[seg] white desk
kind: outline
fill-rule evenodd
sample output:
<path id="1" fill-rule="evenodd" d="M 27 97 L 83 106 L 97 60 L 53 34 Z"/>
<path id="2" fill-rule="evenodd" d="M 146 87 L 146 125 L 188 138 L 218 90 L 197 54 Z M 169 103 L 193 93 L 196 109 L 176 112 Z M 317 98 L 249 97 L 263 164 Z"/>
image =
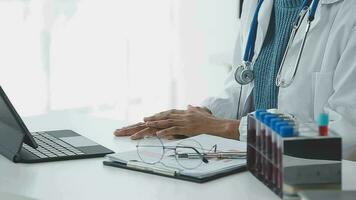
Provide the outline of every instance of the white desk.
<path id="1" fill-rule="evenodd" d="M 0 192 L 14 193 L 34 198 L 43 199 L 131 199 L 143 199 L 147 200 L 152 199 L 200 199 L 213 200 L 222 199 L 226 200 L 233 199 L 279 199 L 278 197 L 253 177 L 250 173 L 246 172 L 233 175 L 203 184 L 194 183 L 137 172 L 116 168 L 104 166 L 102 165 L 103 158 L 33 164 L 15 164 L 0 155 Z M 72 113 L 53 113 L 45 116 L 41 116 L 26 118 L 25 122 L 31 131 L 62 129 L 71 129 L 94 140 L 99 143 L 117 152 L 135 148 L 136 142 L 126 138 L 116 138 L 111 134 L 115 128 L 119 127 L 121 123 L 117 121 Z M 356 163 L 347 161 L 343 161 L 343 189 L 356 190 L 356 176 L 354 172 L 356 168 Z"/>

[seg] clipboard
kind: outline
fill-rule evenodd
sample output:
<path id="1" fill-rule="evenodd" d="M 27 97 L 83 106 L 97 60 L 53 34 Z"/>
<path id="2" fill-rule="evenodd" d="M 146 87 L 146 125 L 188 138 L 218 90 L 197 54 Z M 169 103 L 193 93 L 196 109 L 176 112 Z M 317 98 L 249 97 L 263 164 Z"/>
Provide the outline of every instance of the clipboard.
<path id="1" fill-rule="evenodd" d="M 200 166 L 195 169 L 183 169 L 173 157 L 173 159 L 168 156 L 164 156 L 161 160 L 163 165 L 151 165 L 143 162 L 138 155 L 136 150 L 131 150 L 105 156 L 109 160 L 103 161 L 103 165 L 114 167 L 162 176 L 198 183 L 203 183 L 229 175 L 247 170 L 245 158 L 231 159 L 210 159 L 209 164 Z M 204 149 L 209 149 L 214 146 L 218 148 L 221 151 L 229 152 L 238 151 L 245 152 L 247 147 L 245 142 L 204 134 L 190 138 L 200 143 Z M 175 141 L 166 144 L 172 146 L 177 145 L 177 144 L 183 140 Z M 155 156 L 151 154 L 150 156 Z"/>
<path id="2" fill-rule="evenodd" d="M 166 177 L 183 180 L 186 181 L 198 183 L 203 183 L 211 181 L 220 178 L 233 174 L 241 172 L 246 171 L 246 165 L 236 166 L 238 167 L 229 170 L 223 171 L 219 173 L 206 177 L 200 178 L 197 177 L 180 174 L 174 173 L 168 173 L 151 170 L 144 169 L 137 167 L 133 167 L 129 166 L 125 163 L 123 163 L 115 161 L 103 161 L 104 166 L 108 166 L 115 167 L 140 172 L 157 175 L 159 176 Z"/>

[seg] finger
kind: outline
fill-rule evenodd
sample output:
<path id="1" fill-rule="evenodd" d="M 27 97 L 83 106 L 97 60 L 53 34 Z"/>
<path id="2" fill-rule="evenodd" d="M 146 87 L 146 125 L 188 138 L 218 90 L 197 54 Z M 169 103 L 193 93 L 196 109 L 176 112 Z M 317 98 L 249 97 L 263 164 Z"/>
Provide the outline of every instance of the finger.
<path id="1" fill-rule="evenodd" d="M 199 110 L 199 107 L 194 106 L 190 105 L 188 105 L 187 109 L 188 111 L 195 110 Z"/>
<path id="2" fill-rule="evenodd" d="M 115 132 L 124 132 L 122 133 L 126 132 L 135 131 L 139 131 L 136 129 L 140 129 L 139 130 L 147 127 L 145 126 L 147 125 L 143 124 L 142 125 L 127 127 L 119 129 L 116 129 Z"/>
<path id="3" fill-rule="evenodd" d="M 205 112 L 203 111 L 205 110 L 200 107 L 196 106 L 188 105 L 188 109 L 186 110 L 190 111 L 194 111 L 193 112 L 195 111 L 198 112 Z"/>
<path id="4" fill-rule="evenodd" d="M 145 117 L 144 120 L 144 122 L 150 121 L 154 121 L 166 119 L 173 114 L 182 114 L 186 111 L 182 110 L 172 109 L 172 110 L 161 112 L 149 117 Z"/>
<path id="5" fill-rule="evenodd" d="M 141 126 L 145 124 L 144 122 L 141 122 L 131 125 L 120 128 L 122 129 L 128 129 L 137 127 Z"/>
<path id="6" fill-rule="evenodd" d="M 185 139 L 189 137 L 186 135 L 174 135 L 174 138 L 177 139 Z"/>
<path id="7" fill-rule="evenodd" d="M 183 120 L 169 119 L 165 119 L 167 120 L 150 121 L 146 122 L 146 126 L 149 127 L 161 129 L 164 129 L 169 128 L 175 126 L 179 126 L 183 124 Z"/>
<path id="8" fill-rule="evenodd" d="M 173 135 L 169 135 L 164 137 L 163 138 L 163 139 L 172 140 L 176 139 L 177 138 Z"/>
<path id="9" fill-rule="evenodd" d="M 155 129 L 147 127 L 147 128 L 144 129 L 132 135 L 130 138 L 134 140 L 141 139 L 145 136 L 154 135 L 156 134 L 157 130 L 158 129 Z"/>
<path id="10" fill-rule="evenodd" d="M 166 129 L 161 130 L 157 132 L 156 133 L 158 137 L 166 137 L 172 135 L 184 135 L 183 132 L 183 128 L 178 126 L 173 126 L 175 127 L 171 127 Z"/>
<path id="11" fill-rule="evenodd" d="M 173 117 L 175 113 L 176 114 L 181 114 L 185 112 L 183 110 L 179 110 L 173 109 L 172 110 L 161 112 L 152 116 L 148 117 L 145 117 L 144 120 L 145 122 L 149 121 L 153 121 L 166 119 L 170 117 Z"/>
<path id="12" fill-rule="evenodd" d="M 133 134 L 138 132 L 146 128 L 147 128 L 145 124 L 138 126 L 129 128 L 121 129 L 117 129 L 114 133 L 115 136 L 128 136 L 133 135 Z"/>
<path id="13" fill-rule="evenodd" d="M 188 105 L 188 111 L 196 111 L 208 114 L 212 114 L 210 110 L 209 109 L 205 107 L 201 107 L 197 106 Z"/>
<path id="14" fill-rule="evenodd" d="M 169 136 L 165 136 L 164 139 L 172 140 L 175 139 L 185 139 L 189 137 L 185 135 L 167 135 Z"/>
<path id="15" fill-rule="evenodd" d="M 208 114 L 212 114 L 211 110 L 206 107 L 201 107 L 202 111 L 208 113 Z"/>
<path id="16" fill-rule="evenodd" d="M 203 109 L 203 108 L 198 106 L 188 105 L 187 109 L 188 107 L 188 110 L 193 110 L 202 111 Z"/>
<path id="17" fill-rule="evenodd" d="M 147 122 L 154 121 L 164 120 L 171 119 L 181 119 L 183 117 L 183 113 L 176 114 L 172 113 L 168 113 L 164 116 L 162 116 L 156 119 L 152 118 L 152 120 L 148 120 L 146 121 L 145 119 L 145 124 L 147 124 Z"/>
<path id="18" fill-rule="evenodd" d="M 187 107 L 188 109 L 192 109 L 196 108 L 196 107 L 189 104 Z"/>

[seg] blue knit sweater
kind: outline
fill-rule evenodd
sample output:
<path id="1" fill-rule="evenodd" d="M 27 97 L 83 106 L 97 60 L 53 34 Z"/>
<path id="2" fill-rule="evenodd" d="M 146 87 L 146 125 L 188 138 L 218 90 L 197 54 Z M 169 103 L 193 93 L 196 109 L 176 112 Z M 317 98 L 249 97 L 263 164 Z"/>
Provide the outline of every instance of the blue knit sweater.
<path id="1" fill-rule="evenodd" d="M 274 4 L 268 29 L 261 51 L 254 65 L 254 75 L 255 75 L 253 96 L 255 109 L 262 109 L 277 108 L 278 88 L 275 84 L 276 76 L 287 45 L 290 34 L 292 29 L 292 25 L 298 14 L 302 4 L 302 0 L 274 0 Z"/>

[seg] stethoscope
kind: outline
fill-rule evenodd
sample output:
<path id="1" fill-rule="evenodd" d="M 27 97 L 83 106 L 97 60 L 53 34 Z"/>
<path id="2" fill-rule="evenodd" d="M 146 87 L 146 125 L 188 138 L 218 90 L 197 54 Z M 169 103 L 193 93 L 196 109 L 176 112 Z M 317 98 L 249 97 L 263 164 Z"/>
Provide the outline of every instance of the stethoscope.
<path id="1" fill-rule="evenodd" d="M 304 0 L 302 6 L 301 10 L 295 22 L 294 22 L 292 31 L 283 57 L 276 77 L 276 86 L 285 88 L 291 85 L 294 79 L 298 69 L 305 44 L 310 29 L 311 23 L 315 17 L 316 10 L 320 0 L 313 0 L 312 4 L 310 0 Z M 254 80 L 253 65 L 253 61 L 256 37 L 257 36 L 258 20 L 258 15 L 261 7 L 264 0 L 259 0 L 252 20 L 247 41 L 242 64 L 236 68 L 234 75 L 236 82 L 240 84 L 240 93 L 238 101 L 237 117 L 238 119 L 242 90 L 242 86 L 250 83 Z M 296 35 L 308 11 L 309 11 L 309 15 L 307 21 L 307 26 L 298 55 L 293 74 L 290 80 L 282 79 L 282 72 L 284 64 L 289 52 L 289 50 L 292 45 Z"/>
<path id="2" fill-rule="evenodd" d="M 311 23 L 314 19 L 319 0 L 314 0 L 310 6 L 310 0 L 304 0 L 302 7 L 297 19 L 294 23 L 293 27 L 286 49 L 278 71 L 276 79 L 276 86 L 281 87 L 288 87 L 293 81 L 297 72 L 308 34 L 310 29 Z M 250 83 L 254 80 L 253 65 L 253 61 L 255 45 L 256 38 L 257 34 L 258 20 L 258 16 L 263 0 L 259 0 L 252 20 L 245 50 L 242 65 L 238 66 L 235 72 L 235 80 L 242 86 Z M 298 55 L 296 64 L 295 64 L 292 78 L 289 80 L 283 79 L 281 74 L 284 64 L 289 52 L 289 50 L 292 45 L 296 35 L 308 11 L 309 11 L 307 26 Z"/>

